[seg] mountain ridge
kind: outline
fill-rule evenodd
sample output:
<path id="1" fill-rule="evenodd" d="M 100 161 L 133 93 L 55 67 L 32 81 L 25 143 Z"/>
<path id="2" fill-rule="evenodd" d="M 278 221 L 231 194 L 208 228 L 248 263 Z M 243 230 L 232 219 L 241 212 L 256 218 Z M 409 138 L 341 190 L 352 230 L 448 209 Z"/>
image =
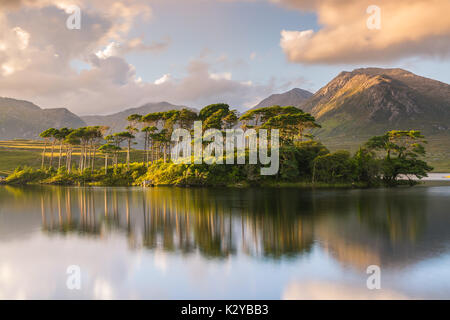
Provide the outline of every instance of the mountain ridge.
<path id="1" fill-rule="evenodd" d="M 18 138 L 32 139 L 36 139 L 42 131 L 50 127 L 54 127 L 58 128 L 65 127 L 80 127 L 85 125 L 84 121 L 66 108 L 58 108 L 44 109 L 31 102 L 12 98 L 0 97 L 0 138 L 6 140 Z"/>
<path id="2" fill-rule="evenodd" d="M 308 99 L 313 96 L 313 93 L 303 89 L 298 88 L 294 88 L 290 90 L 283 93 L 273 94 L 259 102 L 257 105 L 250 109 L 251 110 L 264 107 L 269 107 L 274 105 L 287 106 L 291 105 L 296 107 Z"/>
<path id="3" fill-rule="evenodd" d="M 350 133 L 380 134 L 384 131 L 395 129 L 417 129 L 429 134 L 434 134 L 449 131 L 450 113 L 450 85 L 431 79 L 419 76 L 402 69 L 363 68 L 354 70 L 350 72 L 345 71 L 341 73 L 320 89 L 309 99 L 299 106 L 304 111 L 312 113 L 322 125 L 323 129 L 317 131 L 319 136 L 327 136 L 327 134 Z"/>
<path id="4" fill-rule="evenodd" d="M 127 118 L 129 115 L 136 114 L 145 115 L 149 113 L 156 112 L 162 112 L 172 110 L 180 110 L 188 107 L 179 105 L 175 105 L 168 102 L 162 101 L 164 102 L 154 102 L 147 103 L 138 107 L 129 108 L 112 114 L 106 115 L 93 115 L 81 116 L 81 119 L 88 125 L 96 125 L 107 126 L 111 129 L 107 130 L 110 132 L 116 132 L 125 130 L 127 123 Z M 196 109 L 188 108 L 194 110 Z"/>

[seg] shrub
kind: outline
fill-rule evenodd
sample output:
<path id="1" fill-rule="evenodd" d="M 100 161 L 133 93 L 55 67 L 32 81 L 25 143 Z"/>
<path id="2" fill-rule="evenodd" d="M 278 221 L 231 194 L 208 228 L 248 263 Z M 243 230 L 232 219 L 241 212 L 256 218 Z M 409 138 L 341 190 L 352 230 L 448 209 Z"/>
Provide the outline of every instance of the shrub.
<path id="1" fill-rule="evenodd" d="M 53 170 L 36 170 L 26 166 L 22 169 L 21 167 L 16 168 L 14 172 L 5 179 L 6 183 L 11 184 L 20 184 L 37 183 L 41 180 L 46 178 L 50 176 Z"/>
<path id="2" fill-rule="evenodd" d="M 329 183 L 341 183 L 352 182 L 354 165 L 349 152 L 345 151 L 337 151 L 337 152 L 317 157 L 314 161 L 314 180 L 317 181 Z"/>

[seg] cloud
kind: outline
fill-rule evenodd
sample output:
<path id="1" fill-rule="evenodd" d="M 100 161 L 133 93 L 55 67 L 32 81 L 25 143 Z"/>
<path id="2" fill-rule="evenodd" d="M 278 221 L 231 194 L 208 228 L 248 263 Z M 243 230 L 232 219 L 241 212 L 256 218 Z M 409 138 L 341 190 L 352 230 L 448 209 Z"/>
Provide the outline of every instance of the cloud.
<path id="1" fill-rule="evenodd" d="M 450 20 L 446 13 L 450 11 L 450 2 L 438 0 L 400 0 L 394 1 L 380 0 L 375 3 L 381 10 L 381 29 L 368 29 L 367 22 L 371 15 L 366 12 L 367 8 L 373 4 L 373 0 L 351 0 L 347 1 L 327 0 L 272 0 L 289 7 L 304 11 L 316 12 L 321 29 L 317 31 L 311 30 L 282 30 L 280 44 L 288 59 L 293 62 L 306 63 L 323 63 L 327 64 L 344 63 L 387 62 L 413 56 L 447 57 L 450 52 Z"/>
<path id="2" fill-rule="evenodd" d="M 169 74 L 164 74 L 162 77 L 156 80 L 155 80 L 154 84 L 159 85 L 167 82 L 170 81 L 171 77 L 171 75 Z"/>
<path id="3" fill-rule="evenodd" d="M 274 90 L 273 82 L 266 85 L 260 85 L 245 81 L 232 80 L 230 72 L 216 73 L 211 71 L 213 66 L 202 58 L 194 59 L 188 64 L 186 77 L 177 78 L 167 74 L 153 82 L 146 82 L 136 76 L 135 68 L 122 57 L 113 56 L 100 58 L 93 53 L 89 58 L 90 69 L 79 71 L 72 70 L 62 74 L 53 72 L 44 73 L 38 68 L 30 67 L 6 77 L 0 77 L 0 95 L 14 97 L 32 101 L 40 106 L 51 107 L 66 107 L 77 114 L 102 114 L 116 112 L 129 107 L 134 107 L 148 102 L 169 101 L 173 103 L 191 106 L 199 108 L 208 104 L 219 102 L 225 102 L 240 109 L 244 109 L 252 104 L 255 96 L 264 97 Z M 59 59 L 49 55 L 45 59 Z"/>
<path id="4" fill-rule="evenodd" d="M 245 79 L 233 80 L 231 70 L 245 67 L 245 62 L 236 60 L 230 61 L 226 55 L 211 58 L 206 50 L 197 58 L 193 59 L 185 66 L 186 71 L 181 78 L 167 72 L 155 81 L 146 81 L 137 75 L 135 67 L 126 60 L 127 54 L 133 52 L 161 52 L 170 45 L 170 38 L 145 41 L 134 33 L 133 23 L 152 18 L 152 10 L 148 1 L 134 0 L 115 2 L 100 0 L 52 1 L 46 0 L 1 1 L 0 10 L 0 95 L 31 101 L 45 108 L 65 107 L 78 114 L 102 114 L 115 112 L 149 102 L 167 101 L 199 108 L 210 103 L 225 102 L 235 107 L 243 109 L 249 106 L 255 101 L 255 97 L 263 97 L 271 93 L 274 88 L 273 81 L 263 86 Z M 70 16 L 66 11 L 68 5 L 79 5 L 82 13 L 81 30 L 67 30 L 66 19 Z M 75 68 L 78 63 L 84 68 Z"/>
<path id="5" fill-rule="evenodd" d="M 130 52 L 134 52 L 138 51 L 143 52 L 157 52 L 165 50 L 169 45 L 169 40 L 167 39 L 163 41 L 158 42 L 154 42 L 150 44 L 144 44 L 141 38 L 135 38 L 128 41 L 123 44 L 113 41 L 106 45 L 105 48 L 96 52 L 97 57 L 104 59 L 113 56 L 122 56 Z"/>
<path id="6" fill-rule="evenodd" d="M 232 78 L 232 73 L 230 72 L 225 72 L 223 73 L 210 73 L 209 76 L 211 79 L 216 80 L 231 80 Z"/>
<path id="7" fill-rule="evenodd" d="M 187 105 L 199 108 L 212 103 L 223 102 L 242 110 L 252 105 L 255 97 L 266 96 L 274 90 L 274 83 L 264 84 L 266 85 L 255 84 L 250 81 L 244 81 L 232 80 L 232 72 L 213 72 L 215 65 L 209 61 L 204 56 L 190 61 L 186 68 L 187 72 L 186 76 L 181 78 L 176 78 L 169 74 L 164 75 L 153 83 L 147 83 L 141 84 L 141 89 L 145 92 L 142 102 L 147 102 L 151 96 L 152 101 L 169 101 L 173 103 Z"/>
<path id="8" fill-rule="evenodd" d="M 349 283 L 344 283 L 337 281 L 333 283 L 322 281 L 303 281 L 305 282 L 295 281 L 290 283 L 285 289 L 283 293 L 282 299 L 289 300 L 370 300 L 403 300 L 409 298 L 403 294 L 390 289 L 376 290 L 370 290 L 364 287 L 365 282 L 353 284 Z"/>

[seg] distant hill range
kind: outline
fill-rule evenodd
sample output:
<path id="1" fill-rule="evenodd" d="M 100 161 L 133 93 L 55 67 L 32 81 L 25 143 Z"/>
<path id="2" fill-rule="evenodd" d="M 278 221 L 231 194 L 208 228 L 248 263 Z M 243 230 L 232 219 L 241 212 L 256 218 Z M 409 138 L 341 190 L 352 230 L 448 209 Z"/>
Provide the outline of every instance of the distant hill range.
<path id="1" fill-rule="evenodd" d="M 298 106 L 305 111 L 312 113 L 321 124 L 323 128 L 317 132 L 320 137 L 335 137 L 340 135 L 356 137 L 383 133 L 387 130 L 398 129 L 411 129 L 420 130 L 429 135 L 450 133 L 450 85 L 434 80 L 422 77 L 401 69 L 365 68 L 367 69 L 357 69 L 351 72 L 342 72 L 329 83 L 314 94 L 310 99 Z"/>
<path id="2" fill-rule="evenodd" d="M 255 109 L 264 107 L 268 107 L 276 105 L 283 106 L 297 106 L 301 104 L 311 97 L 313 93 L 299 88 L 295 88 L 291 90 L 284 93 L 278 94 L 274 94 L 263 100 L 259 104 L 251 109 Z"/>
<path id="3" fill-rule="evenodd" d="M 148 103 L 142 106 L 135 108 L 130 108 L 120 112 L 109 115 L 98 115 L 82 116 L 81 118 L 87 125 L 92 126 L 97 125 L 104 126 L 108 126 L 110 132 L 115 132 L 124 131 L 127 126 L 128 126 L 127 119 L 128 116 L 134 114 L 146 115 L 147 114 L 157 112 L 162 112 L 172 110 L 180 110 L 187 107 L 184 106 L 174 105 L 167 102 L 160 102 L 158 103 Z"/>
<path id="4" fill-rule="evenodd" d="M 38 137 L 40 132 L 50 127 L 78 127 L 85 126 L 84 121 L 76 115 L 64 108 L 48 109 L 43 109 L 30 102 L 26 101 L 0 97 L 0 139 L 7 140 L 17 138 L 33 139 Z"/>
<path id="5" fill-rule="evenodd" d="M 171 110 L 179 110 L 186 107 L 171 104 L 167 102 L 153 103 L 149 103 L 136 108 L 130 108 L 120 112 L 109 115 L 78 116 L 64 108 L 44 109 L 30 102 L 26 101 L 0 97 L 0 140 L 21 139 L 36 139 L 43 130 L 51 127 L 60 128 L 64 127 L 75 128 L 98 125 L 107 126 L 110 128 L 108 132 L 115 132 L 124 131 L 127 126 L 127 117 L 132 114 L 138 114 L 145 115 L 149 113 L 166 111 Z"/>

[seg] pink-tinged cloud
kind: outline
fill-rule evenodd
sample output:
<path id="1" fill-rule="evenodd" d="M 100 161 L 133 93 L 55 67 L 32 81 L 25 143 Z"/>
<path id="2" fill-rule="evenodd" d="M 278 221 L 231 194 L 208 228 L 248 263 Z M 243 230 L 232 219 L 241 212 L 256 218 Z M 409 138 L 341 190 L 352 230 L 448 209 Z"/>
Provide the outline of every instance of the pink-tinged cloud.
<path id="1" fill-rule="evenodd" d="M 158 52 L 165 50 L 170 44 L 171 38 L 155 39 L 147 43 L 132 33 L 135 22 L 152 18 L 151 1 L 139 0 L 112 1 L 106 0 L 21 0 L 21 1 L 0 1 L 0 96 L 4 96 L 31 101 L 43 107 L 66 107 L 77 114 L 110 113 L 149 102 L 169 101 L 173 103 L 199 107 L 220 101 L 225 102 L 242 109 L 251 106 L 256 97 L 261 98 L 272 92 L 274 84 L 261 85 L 234 80 L 225 55 L 214 62 L 204 56 L 193 60 L 186 66 L 187 72 L 183 78 L 161 74 L 160 78 L 143 80 L 136 75 L 135 67 L 126 61 L 126 54 L 137 51 Z M 82 13 L 81 30 L 70 30 L 65 27 L 68 14 L 65 9 L 72 4 L 79 5 Z M 73 62 L 82 62 L 83 68 L 74 68 Z M 226 69 L 219 71 L 215 68 L 219 63 Z"/>
<path id="2" fill-rule="evenodd" d="M 280 44 L 289 61 L 301 63 L 319 63 L 332 64 L 337 63 L 386 62 L 412 56 L 423 56 L 446 57 L 450 54 L 450 20 L 447 15 L 450 10 L 450 1 L 444 0 L 377 0 L 350 0 L 346 1 L 330 0 L 271 0 L 275 2 L 304 11 L 311 11 L 316 12 L 321 29 L 317 31 L 309 30 L 282 30 Z M 367 8 L 375 4 L 380 8 L 380 29 L 368 28 L 367 20 L 373 16 L 373 12 L 367 13 Z"/>

